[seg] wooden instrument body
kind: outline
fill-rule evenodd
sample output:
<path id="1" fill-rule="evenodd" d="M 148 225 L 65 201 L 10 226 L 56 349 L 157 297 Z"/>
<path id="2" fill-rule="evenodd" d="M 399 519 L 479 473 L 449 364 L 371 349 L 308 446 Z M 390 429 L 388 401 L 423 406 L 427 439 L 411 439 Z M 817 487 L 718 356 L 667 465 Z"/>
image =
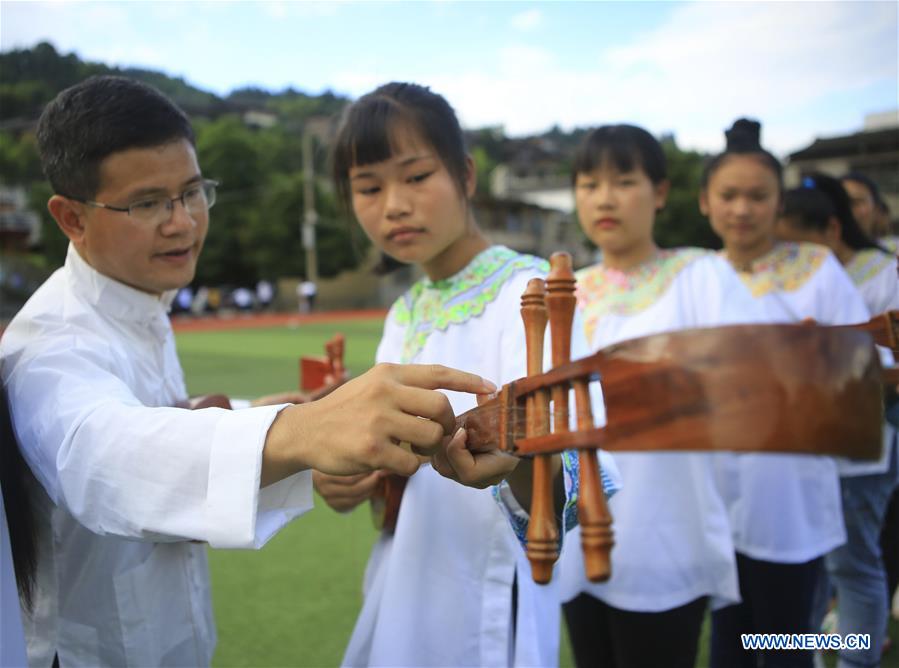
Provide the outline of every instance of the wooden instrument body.
<path id="1" fill-rule="evenodd" d="M 708 451 L 825 454 L 875 460 L 881 455 L 883 406 L 881 398 L 883 383 L 894 383 L 894 370 L 882 370 L 871 339 L 899 354 L 899 313 L 893 311 L 852 327 L 784 325 L 746 325 L 687 330 L 648 336 L 614 344 L 586 358 L 563 364 L 550 371 L 507 383 L 491 400 L 457 417 L 457 426 L 467 429 L 468 447 L 477 452 L 498 448 L 520 456 L 548 454 L 568 449 L 623 451 Z M 528 437 L 527 400 L 538 392 L 558 397 L 559 390 L 601 379 L 607 424 L 600 428 L 557 429 L 553 432 Z M 376 526 L 390 532 L 394 530 L 406 477 L 392 475 L 385 478 L 372 505 Z M 556 414 L 556 424 L 568 423 L 559 418 L 565 412 Z"/>
<path id="2" fill-rule="evenodd" d="M 868 334 L 841 328 L 787 325 L 745 325 L 673 332 L 624 341 L 538 376 L 508 383 L 493 400 L 458 417 L 457 423 L 468 430 L 468 446 L 476 450 L 501 449 L 521 456 L 576 448 L 598 448 L 627 451 L 652 450 L 767 452 L 826 454 L 875 459 L 880 455 L 882 410 L 880 365 Z M 607 426 L 583 431 L 557 433 L 527 439 L 524 400 L 532 392 L 581 379 L 601 378 Z"/>
<path id="3" fill-rule="evenodd" d="M 894 357 L 894 365 L 883 370 L 883 384 L 895 389 L 899 384 L 899 311 L 893 310 L 873 317 L 869 322 L 851 326 L 844 326 L 843 328 L 866 332 L 871 335 L 877 345 L 890 349 Z"/>

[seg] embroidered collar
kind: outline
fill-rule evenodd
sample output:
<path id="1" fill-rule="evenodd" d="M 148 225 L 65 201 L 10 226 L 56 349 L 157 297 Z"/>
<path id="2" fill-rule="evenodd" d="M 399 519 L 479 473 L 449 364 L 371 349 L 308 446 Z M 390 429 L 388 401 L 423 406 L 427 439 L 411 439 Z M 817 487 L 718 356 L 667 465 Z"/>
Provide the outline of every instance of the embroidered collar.
<path id="1" fill-rule="evenodd" d="M 802 242 L 778 242 L 771 251 L 753 261 L 747 269 L 737 269 L 737 273 L 754 297 L 760 297 L 775 291 L 792 292 L 802 287 L 818 270 L 831 252 L 828 248 L 817 244 Z M 726 253 L 722 250 L 719 254 L 726 259 Z"/>
<path id="2" fill-rule="evenodd" d="M 428 338 L 433 331 L 446 331 L 449 326 L 462 324 L 482 314 L 488 305 L 495 300 L 506 281 L 519 271 L 530 269 L 546 273 L 549 269 L 547 261 L 528 255 L 523 255 L 503 246 L 493 246 L 478 254 L 463 270 L 446 279 L 431 281 L 426 278 L 418 281 L 400 298 L 394 303 L 390 313 L 397 323 L 406 326 L 401 361 L 407 363 L 413 360 L 423 349 Z"/>
<path id="3" fill-rule="evenodd" d="M 577 290 L 578 302 L 584 312 L 585 328 L 588 341 L 592 342 L 597 327 L 601 319 L 608 315 L 631 316 L 644 310 L 659 300 L 682 270 L 695 260 L 709 255 L 709 251 L 695 248 L 659 250 L 650 260 L 625 271 L 596 265 L 580 270 L 576 275 L 578 281 Z"/>
<path id="4" fill-rule="evenodd" d="M 866 283 L 890 266 L 895 270 L 899 259 L 877 249 L 872 248 L 858 251 L 844 267 L 856 286 L 860 286 Z"/>
<path id="5" fill-rule="evenodd" d="M 86 262 L 70 244 L 68 248 L 64 269 L 68 272 L 75 293 L 99 311 L 119 320 L 127 321 L 149 326 L 159 335 L 164 334 L 163 329 L 167 331 L 168 327 L 167 312 L 176 294 L 176 290 L 167 291 L 159 297 L 136 289 L 100 273 Z M 164 324 L 165 328 L 157 326 Z"/>

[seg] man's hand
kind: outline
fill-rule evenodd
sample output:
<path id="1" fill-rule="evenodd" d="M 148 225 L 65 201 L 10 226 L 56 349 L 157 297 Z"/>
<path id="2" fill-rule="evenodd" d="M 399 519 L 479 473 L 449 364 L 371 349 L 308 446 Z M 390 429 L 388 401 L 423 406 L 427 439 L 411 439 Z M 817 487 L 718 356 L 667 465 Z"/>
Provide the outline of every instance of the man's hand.
<path id="1" fill-rule="evenodd" d="M 444 447 L 439 448 L 431 457 L 431 463 L 434 470 L 446 477 L 468 486 L 482 489 L 500 482 L 508 477 L 517 467 L 521 460 L 516 456 L 497 450 L 475 453 L 467 449 L 466 444 L 467 435 L 464 429 L 459 429 Z"/>
<path id="2" fill-rule="evenodd" d="M 420 452 L 429 454 L 455 429 L 455 417 L 447 397 L 436 390 L 443 389 L 479 394 L 494 392 L 495 386 L 479 376 L 437 365 L 406 365 L 380 364 L 358 378 L 347 383 L 319 401 L 287 407 L 279 413 L 268 432 L 263 452 L 262 487 L 309 467 L 331 475 L 351 475 L 383 469 L 409 476 L 417 470 L 420 461 L 416 455 L 400 447 L 399 443 L 408 442 Z"/>
<path id="3" fill-rule="evenodd" d="M 315 489 L 328 505 L 338 512 L 345 513 L 371 498 L 379 483 L 386 474 L 380 471 L 376 471 L 348 476 L 334 476 L 317 471 L 313 471 L 313 481 Z"/>

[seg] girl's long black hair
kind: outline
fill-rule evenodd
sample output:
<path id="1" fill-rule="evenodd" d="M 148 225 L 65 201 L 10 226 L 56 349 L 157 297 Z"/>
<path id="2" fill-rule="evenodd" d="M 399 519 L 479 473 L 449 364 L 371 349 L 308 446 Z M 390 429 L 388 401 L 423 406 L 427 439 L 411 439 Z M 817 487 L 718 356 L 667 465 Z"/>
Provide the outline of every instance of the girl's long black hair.
<path id="1" fill-rule="evenodd" d="M 33 509 L 29 496 L 29 481 L 31 474 L 22 456 L 14 433 L 10 411 L 5 389 L 0 383 L 0 480 L 7 523 L 9 531 L 13 562 L 20 598 L 26 610 L 30 610 L 32 606 L 37 556 L 36 527 Z"/>
<path id="2" fill-rule="evenodd" d="M 823 231 L 827 228 L 829 218 L 834 217 L 839 222 L 841 229 L 841 238 L 852 250 L 875 249 L 888 252 L 866 235 L 853 216 L 849 198 L 839 179 L 820 173 L 813 173 L 803 177 L 800 188 L 792 189 L 785 194 L 783 216 L 792 218 L 801 228 Z"/>

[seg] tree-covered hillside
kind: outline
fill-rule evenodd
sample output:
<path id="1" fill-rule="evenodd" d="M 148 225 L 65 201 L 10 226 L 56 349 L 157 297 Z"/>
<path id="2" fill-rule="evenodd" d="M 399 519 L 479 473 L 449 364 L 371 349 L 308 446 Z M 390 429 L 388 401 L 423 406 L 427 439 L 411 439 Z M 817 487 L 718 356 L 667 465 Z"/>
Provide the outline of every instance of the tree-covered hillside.
<path id="1" fill-rule="evenodd" d="M 26 187 L 31 205 L 44 219 L 41 247 L 35 250 L 42 264 L 50 269 L 63 263 L 66 241 L 45 210 L 51 191 L 42 177 L 33 130 L 42 109 L 58 92 L 94 74 L 115 74 L 134 78 L 153 85 L 172 98 L 192 117 L 197 135 L 197 152 L 205 175 L 222 181 L 197 282 L 208 284 L 250 285 L 259 279 L 303 275 L 305 258 L 299 232 L 303 211 L 303 134 L 312 119 L 330 119 L 331 129 L 348 99 L 329 92 L 314 96 L 292 89 L 274 92 L 256 88 L 240 88 L 222 97 L 155 70 L 115 67 L 83 61 L 75 54 L 60 54 L 51 44 L 41 43 L 31 48 L 0 53 L 0 184 Z M 549 173 L 561 176 L 568 174 L 572 152 L 587 131 L 586 127 L 567 132 L 556 126 L 541 135 L 509 139 L 500 127 L 468 130 L 467 137 L 479 174 L 479 192 L 489 193 L 489 172 L 501 163 L 539 161 Z M 680 150 L 670 137 L 663 142 L 669 159 L 672 189 L 668 205 L 659 218 L 655 234 L 661 245 L 714 245 L 716 241 L 695 204 L 703 156 Z M 319 217 L 318 238 L 319 273 L 326 278 L 358 265 L 369 242 L 354 223 L 339 211 L 327 179 L 326 145 L 317 139 L 314 144 L 315 202 Z"/>

